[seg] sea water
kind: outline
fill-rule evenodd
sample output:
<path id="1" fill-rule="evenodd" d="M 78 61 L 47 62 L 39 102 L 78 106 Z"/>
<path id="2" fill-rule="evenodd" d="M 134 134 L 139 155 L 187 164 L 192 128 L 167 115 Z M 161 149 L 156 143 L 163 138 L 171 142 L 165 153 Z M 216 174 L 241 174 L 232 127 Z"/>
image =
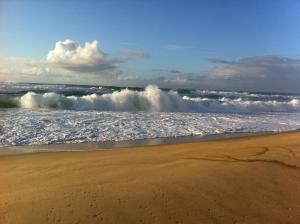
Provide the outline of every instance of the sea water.
<path id="1" fill-rule="evenodd" d="M 150 85 L 144 88 L 133 88 L 69 85 L 33 84 L 0 83 L 0 146 L 49 144 L 58 143 L 73 143 L 95 141 L 114 141 L 142 139 L 164 137 L 191 136 L 204 136 L 217 134 L 274 132 L 296 130 L 300 128 L 300 95 L 292 94 L 240 92 L 201 90 L 167 89 L 161 89 L 154 85 Z"/>

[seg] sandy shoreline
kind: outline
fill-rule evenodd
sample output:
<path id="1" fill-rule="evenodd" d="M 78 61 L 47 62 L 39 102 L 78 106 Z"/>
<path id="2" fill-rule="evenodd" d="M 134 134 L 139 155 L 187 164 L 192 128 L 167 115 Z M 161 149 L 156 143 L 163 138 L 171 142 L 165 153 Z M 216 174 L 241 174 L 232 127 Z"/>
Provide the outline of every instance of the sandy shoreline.
<path id="1" fill-rule="evenodd" d="M 124 150 L 104 150 L 100 151 L 39 153 L 0 157 L 0 223 L 26 224 L 39 223 L 299 223 L 300 219 L 300 131 L 278 134 L 212 141 L 141 147 Z"/>
<path id="2" fill-rule="evenodd" d="M 124 149 L 140 147 L 157 146 L 174 144 L 191 143 L 196 142 L 221 140 L 230 139 L 234 139 L 242 137 L 247 137 L 258 136 L 282 133 L 288 133 L 296 131 L 290 131 L 286 132 L 271 132 L 249 133 L 248 132 L 242 133 L 228 133 L 200 136 L 202 135 L 169 137 L 155 138 L 140 139 L 119 141 L 107 141 L 75 143 L 48 144 L 36 145 L 30 145 L 10 146 L 0 147 L 0 156 L 12 155 L 32 153 L 43 152 L 49 152 L 72 151 L 92 151 L 96 150 L 119 149 Z"/>

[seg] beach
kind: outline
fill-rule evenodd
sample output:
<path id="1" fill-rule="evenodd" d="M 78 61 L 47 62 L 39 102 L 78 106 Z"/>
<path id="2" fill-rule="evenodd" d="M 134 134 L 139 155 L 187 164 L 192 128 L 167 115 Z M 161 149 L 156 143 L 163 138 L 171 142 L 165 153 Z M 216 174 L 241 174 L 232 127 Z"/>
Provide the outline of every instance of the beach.
<path id="1" fill-rule="evenodd" d="M 300 224 L 300 59 L 299 52 L 300 0 L 282 1 L 140 1 L 58 1 L 44 0 L 10 1 L 0 0 L 0 86 L 0 224 L 252 224 Z"/>
<path id="2" fill-rule="evenodd" d="M 263 223 L 300 223 L 300 132 L 284 133 L 226 139 L 129 148 L 125 149 L 61 152 L 47 152 L 18 155 L 0 156 L 0 223 L 24 224 L 43 223 L 125 223 Z"/>

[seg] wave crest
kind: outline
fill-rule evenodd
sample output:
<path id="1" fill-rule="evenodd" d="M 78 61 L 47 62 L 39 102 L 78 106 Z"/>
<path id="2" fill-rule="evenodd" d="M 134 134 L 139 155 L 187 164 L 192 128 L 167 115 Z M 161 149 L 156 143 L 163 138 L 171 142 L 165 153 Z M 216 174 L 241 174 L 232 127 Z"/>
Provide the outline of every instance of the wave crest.
<path id="1" fill-rule="evenodd" d="M 167 92 L 160 90 L 157 86 L 149 85 L 142 91 L 137 91 L 126 89 L 107 94 L 100 95 L 96 94 L 87 95 L 79 97 L 77 96 L 66 96 L 52 92 L 48 93 L 40 94 L 33 92 L 29 92 L 19 98 L 19 105 L 23 108 L 39 108 L 58 109 L 81 110 L 117 111 L 137 111 L 160 112 L 241 112 L 245 113 L 250 112 L 300 112 L 300 99 L 292 99 L 289 101 L 284 102 L 274 101 L 247 101 L 240 98 L 238 99 L 231 99 L 224 97 L 220 99 L 198 98 L 193 98 L 186 96 L 181 96 L 175 91 L 171 91 Z"/>

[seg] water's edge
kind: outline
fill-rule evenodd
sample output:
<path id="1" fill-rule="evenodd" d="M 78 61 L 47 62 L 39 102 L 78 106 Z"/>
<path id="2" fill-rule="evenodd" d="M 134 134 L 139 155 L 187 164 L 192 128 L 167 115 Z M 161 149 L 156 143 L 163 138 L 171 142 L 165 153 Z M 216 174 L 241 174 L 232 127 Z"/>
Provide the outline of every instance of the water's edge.
<path id="1" fill-rule="evenodd" d="M 249 137 L 269 135 L 284 133 L 296 132 L 300 130 L 293 130 L 295 131 L 275 132 L 268 132 L 246 133 L 236 133 L 216 134 L 204 136 L 191 136 L 169 137 L 142 139 L 133 140 L 115 141 L 92 142 L 76 143 L 48 144 L 46 145 L 30 145 L 16 146 L 0 147 L 0 156 L 26 154 L 31 153 L 52 152 L 75 151 L 87 151 L 102 150 L 125 149 L 137 147 L 142 147 L 164 145 L 173 144 L 188 143 L 204 141 L 213 141 L 231 139 Z"/>

